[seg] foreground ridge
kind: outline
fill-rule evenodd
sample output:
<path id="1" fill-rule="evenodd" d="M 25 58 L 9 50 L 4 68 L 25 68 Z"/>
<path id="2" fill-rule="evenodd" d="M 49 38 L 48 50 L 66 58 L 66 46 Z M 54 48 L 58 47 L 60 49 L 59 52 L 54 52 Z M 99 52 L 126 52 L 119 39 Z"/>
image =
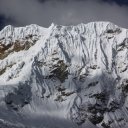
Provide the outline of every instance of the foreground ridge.
<path id="1" fill-rule="evenodd" d="M 0 31 L 0 111 L 0 125 L 6 128 L 10 127 L 23 128 L 27 127 L 34 128 L 51 128 L 55 127 L 64 128 L 97 128 L 113 128 L 128 127 L 128 83 L 128 30 L 117 26 L 109 22 L 93 22 L 86 24 L 80 24 L 76 26 L 64 26 L 52 24 L 48 29 L 34 24 L 24 27 L 15 28 L 15 27 L 9 25 Z"/>

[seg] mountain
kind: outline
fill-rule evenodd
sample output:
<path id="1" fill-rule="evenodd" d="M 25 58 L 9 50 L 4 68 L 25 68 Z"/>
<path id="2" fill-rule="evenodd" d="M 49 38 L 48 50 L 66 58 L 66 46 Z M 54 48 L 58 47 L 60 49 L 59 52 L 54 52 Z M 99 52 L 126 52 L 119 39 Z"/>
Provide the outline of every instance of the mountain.
<path id="1" fill-rule="evenodd" d="M 16 28 L 10 25 L 5 27 L 4 29 L 0 31 L 0 128 L 115 128 L 128 127 L 128 30 L 117 26 L 109 22 L 92 22 L 87 24 L 80 24 L 76 26 L 64 26 L 52 24 L 49 28 L 44 28 L 34 24 L 24 27 L 20 27 Z"/>

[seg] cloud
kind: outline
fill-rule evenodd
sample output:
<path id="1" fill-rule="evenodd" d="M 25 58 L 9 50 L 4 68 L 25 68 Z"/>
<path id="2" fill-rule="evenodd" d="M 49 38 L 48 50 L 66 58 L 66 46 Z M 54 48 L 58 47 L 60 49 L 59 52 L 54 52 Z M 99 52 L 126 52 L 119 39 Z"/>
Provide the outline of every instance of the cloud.
<path id="1" fill-rule="evenodd" d="M 81 22 L 86 23 L 93 21 L 109 21 L 114 23 L 120 26 L 128 28 L 128 15 L 127 17 L 128 7 L 126 6 L 120 6 L 114 2 L 111 4 L 107 2 L 104 2 L 104 0 L 46 0 L 11 0 L 11 2 L 8 0 L 0 0 L 0 14 L 10 18 L 14 21 L 16 21 L 14 23 L 10 23 L 16 26 L 21 26 L 31 24 L 37 24 L 42 26 L 47 27 L 53 22 L 57 24 L 66 25 L 75 25 L 81 23 Z"/>
<path id="2" fill-rule="evenodd" d="M 6 15 L 0 15 L 0 30 L 5 26 L 7 26 L 5 25 L 12 23 L 10 24 L 15 24 L 15 21 L 12 21 L 14 20 L 9 17 L 4 16 Z"/>
<path id="3" fill-rule="evenodd" d="M 126 5 L 124 6 L 128 6 L 128 0 L 102 0 L 105 2 L 111 3 L 115 3 L 121 6 Z"/>

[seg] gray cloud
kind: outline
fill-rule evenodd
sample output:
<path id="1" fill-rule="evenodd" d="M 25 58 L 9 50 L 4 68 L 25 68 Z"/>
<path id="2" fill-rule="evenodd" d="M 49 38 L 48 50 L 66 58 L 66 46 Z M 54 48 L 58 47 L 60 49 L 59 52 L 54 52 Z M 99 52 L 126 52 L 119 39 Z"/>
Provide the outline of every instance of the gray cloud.
<path id="1" fill-rule="evenodd" d="M 66 25 L 75 25 L 81 23 L 81 22 L 86 23 L 93 21 L 109 21 L 114 23 L 120 26 L 128 28 L 128 15 L 127 17 L 128 7 L 126 6 L 120 6 L 114 2 L 115 3 L 110 4 L 101 0 L 46 0 L 18 0 L 10 0 L 12 1 L 6 0 L 0 0 L 0 14 L 4 15 L 11 18 L 15 21 L 14 26 L 19 26 L 31 24 L 37 24 L 42 26 L 47 27 L 53 22 L 57 24 Z"/>
<path id="2" fill-rule="evenodd" d="M 128 0 L 99 0 L 101 1 L 111 3 L 109 4 L 115 3 L 121 6 L 122 5 L 128 5 Z M 88 1 L 86 0 L 37 0 L 41 2 L 54 1 L 65 1 L 63 2 L 72 1 Z"/>
<path id="3" fill-rule="evenodd" d="M 12 21 L 14 20 L 8 17 L 3 16 L 5 15 L 0 15 L 0 30 L 6 25 L 11 23 L 12 24 L 16 23 L 14 22 L 16 21 Z"/>

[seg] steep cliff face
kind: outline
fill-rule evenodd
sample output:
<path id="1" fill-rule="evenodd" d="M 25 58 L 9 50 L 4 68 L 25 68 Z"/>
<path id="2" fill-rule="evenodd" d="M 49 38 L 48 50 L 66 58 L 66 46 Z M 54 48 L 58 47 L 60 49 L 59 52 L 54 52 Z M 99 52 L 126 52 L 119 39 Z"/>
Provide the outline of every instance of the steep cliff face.
<path id="1" fill-rule="evenodd" d="M 128 69 L 128 30 L 119 27 L 109 22 L 93 22 L 88 24 L 80 24 L 76 26 L 61 26 L 52 24 L 49 28 L 45 28 L 35 25 L 17 28 L 10 26 L 5 27 L 0 33 L 0 113 L 1 125 L 5 127 L 5 124 L 16 127 L 47 128 L 67 128 L 89 128 L 96 127 L 103 128 L 128 127 Z"/>

